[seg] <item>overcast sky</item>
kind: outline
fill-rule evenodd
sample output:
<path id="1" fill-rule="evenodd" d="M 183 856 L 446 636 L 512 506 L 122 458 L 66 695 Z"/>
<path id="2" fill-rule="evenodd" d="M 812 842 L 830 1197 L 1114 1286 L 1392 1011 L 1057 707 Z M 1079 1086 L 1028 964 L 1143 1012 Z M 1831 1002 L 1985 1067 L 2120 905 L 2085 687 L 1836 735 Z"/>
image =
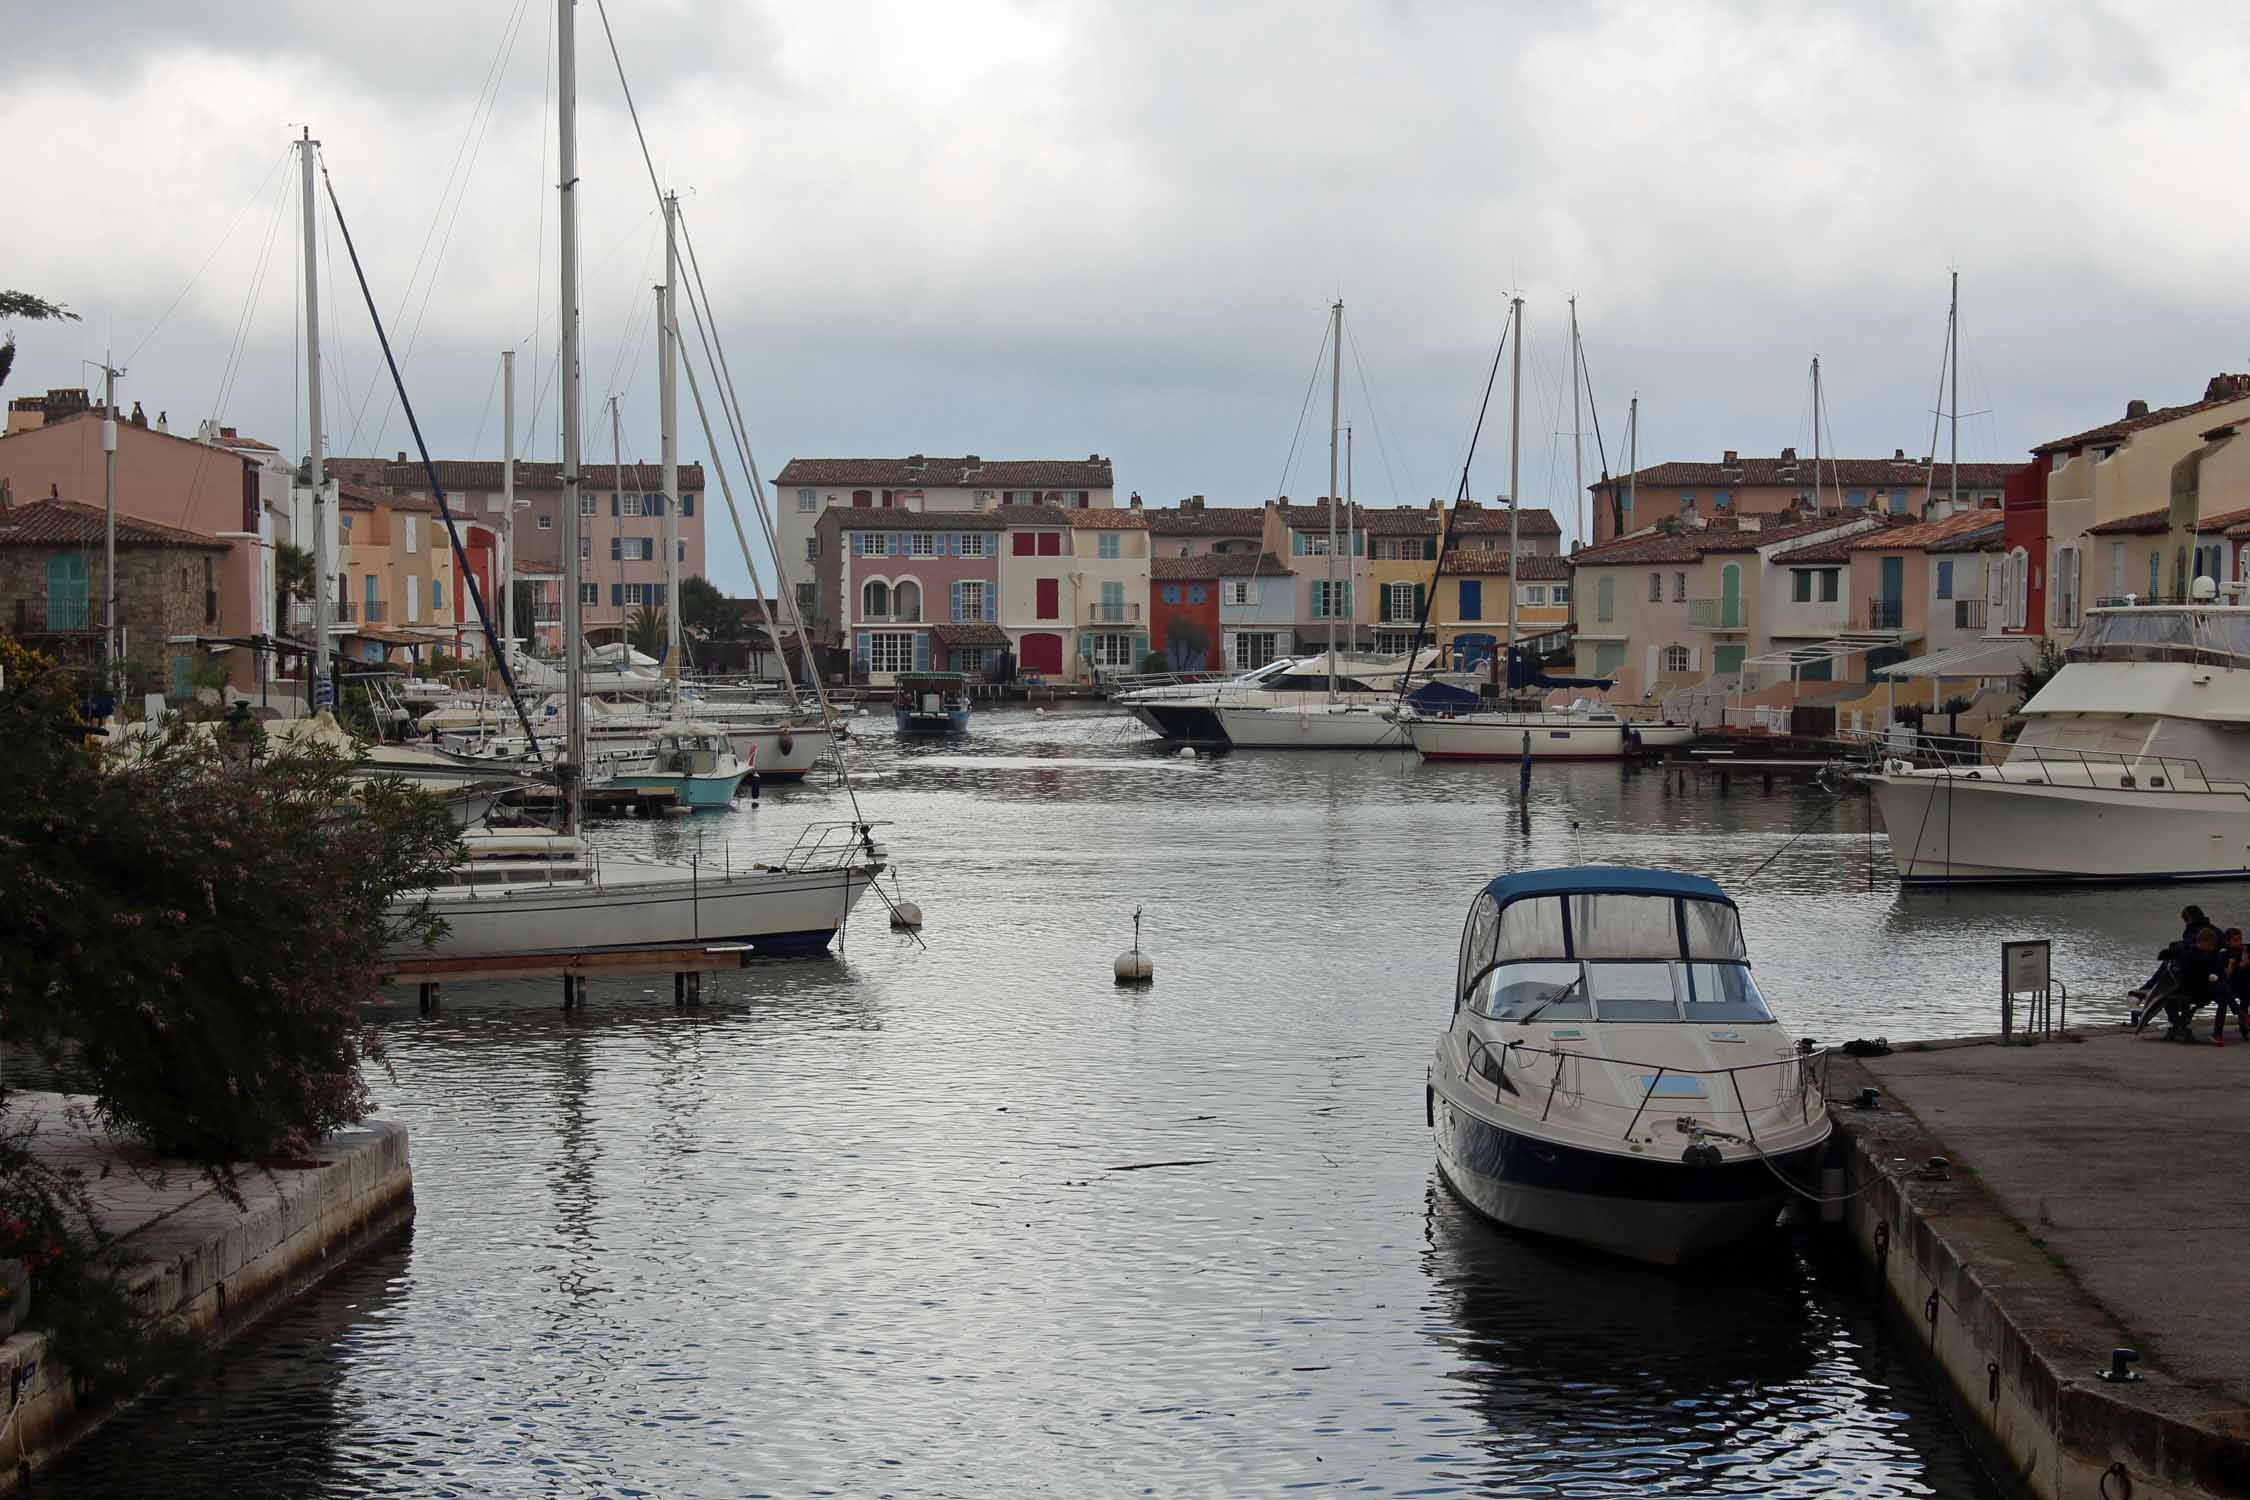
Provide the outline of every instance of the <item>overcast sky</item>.
<path id="1" fill-rule="evenodd" d="M 2120 414 L 2127 399 L 2194 400 L 2216 370 L 2250 368 L 2243 150 L 2250 137 L 2250 5 L 2192 4 L 1269 4 L 751 3 L 747 0 L 609 0 L 658 171 L 680 190 L 765 472 L 794 455 L 1114 456 L 1120 496 L 1242 503 L 1325 488 L 1326 379 L 1298 430 L 1329 301 L 1346 301 L 1345 415 L 1355 431 L 1357 497 L 1380 505 L 1451 493 L 1511 289 L 1527 299 L 1522 492 L 1572 525 L 1565 298 L 1576 293 L 1602 431 L 1616 469 L 1627 398 L 1642 398 L 1642 462 L 1810 447 L 1807 363 L 1821 354 L 1835 443 L 1852 455 L 1929 449 L 1951 268 L 1963 283 L 1962 457 L 1991 460 Z M 184 427 L 210 414 L 297 453 L 305 447 L 295 166 L 286 142 L 310 123 L 400 349 L 423 428 L 440 457 L 499 457 L 498 351 L 519 347 L 520 452 L 555 456 L 553 5 L 546 0 L 34 1 L 7 22 L 8 227 L 0 283 L 68 302 L 81 325 L 22 324 L 9 395 L 90 382 L 105 348 L 129 368 L 120 393 Z M 589 456 L 608 459 L 607 393 L 621 391 L 627 458 L 655 459 L 657 440 L 648 288 L 660 275 L 660 228 L 592 0 L 578 8 Z M 342 245 L 325 215 L 326 424 L 333 452 L 409 448 Z M 1507 488 L 1505 370 L 1470 485 L 1486 499 Z M 714 539 L 713 572 L 727 586 L 747 578 Z M 682 453 L 705 453 L 687 406 Z"/>

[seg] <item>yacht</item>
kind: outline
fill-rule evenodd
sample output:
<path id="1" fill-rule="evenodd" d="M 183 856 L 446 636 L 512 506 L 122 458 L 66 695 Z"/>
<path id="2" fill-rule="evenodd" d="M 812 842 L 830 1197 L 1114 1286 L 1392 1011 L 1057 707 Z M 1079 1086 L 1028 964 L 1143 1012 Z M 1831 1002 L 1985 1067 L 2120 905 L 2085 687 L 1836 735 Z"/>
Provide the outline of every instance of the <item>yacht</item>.
<path id="1" fill-rule="evenodd" d="M 1149 688 L 1122 695 L 1118 701 L 1139 720 L 1170 740 L 1251 748 L 1359 748 L 1380 745 L 1403 749 L 1406 741 L 1382 714 L 1397 704 L 1402 682 L 1412 673 L 1417 680 L 1426 679 L 1438 653 L 1427 649 L 1417 654 L 1378 656 L 1338 651 L 1332 692 L 1328 654 L 1278 659 L 1254 671 L 1220 683 Z"/>
<path id="2" fill-rule="evenodd" d="M 2250 608 L 2213 602 L 2211 580 L 2200 579 L 2198 603 L 2161 605 L 2123 604 L 2089 609 L 2059 672 L 2019 710 L 2026 726 L 2002 759 L 1925 767 L 1891 757 L 1869 778 L 1902 882 L 1909 884 L 2240 879 L 2250 875 Z"/>
<path id="3" fill-rule="evenodd" d="M 1774 1018 L 1752 979 L 1735 904 L 1714 882 L 1693 875 L 1627 867 L 1572 867 L 1496 877 L 1473 899 L 1461 939 L 1452 1016 L 1426 1077 L 1426 1109 L 1440 1172 L 1453 1191 L 1479 1212 L 1507 1226 L 1554 1236 L 1638 1260 L 1670 1265 L 1723 1249 L 1773 1226 L 1794 1182 L 1809 1185 L 1831 1130 L 1820 1055 L 1798 1046 Z"/>
<path id="4" fill-rule="evenodd" d="M 1306 660 L 1295 657 L 1280 657 L 1227 680 L 1171 683 L 1134 689 L 1117 695 L 1113 700 L 1143 724 L 1167 740 L 1184 743 L 1225 744 L 1216 714 L 1216 705 L 1221 699 L 1261 690 L 1261 686 L 1286 674 Z"/>

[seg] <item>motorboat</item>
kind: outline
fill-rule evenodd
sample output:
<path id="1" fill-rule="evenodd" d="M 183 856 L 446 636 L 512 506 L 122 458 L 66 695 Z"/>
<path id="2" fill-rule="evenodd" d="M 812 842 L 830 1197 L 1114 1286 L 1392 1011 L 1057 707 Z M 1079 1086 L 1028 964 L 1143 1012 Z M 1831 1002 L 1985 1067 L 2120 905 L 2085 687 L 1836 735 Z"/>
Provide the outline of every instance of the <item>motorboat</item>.
<path id="1" fill-rule="evenodd" d="M 1438 657 L 1428 649 L 1418 653 L 1378 656 L 1336 651 L 1332 678 L 1329 653 L 1278 660 L 1256 671 L 1221 683 L 1142 689 L 1117 700 L 1166 739 L 1249 748 L 1405 748 L 1405 739 L 1382 715 L 1397 704 L 1402 684 L 1411 678 L 1426 678 Z"/>
<path id="2" fill-rule="evenodd" d="M 439 883 L 398 897 L 391 907 L 394 918 L 427 911 L 443 919 L 445 931 L 431 946 L 402 942 L 390 952 L 394 959 L 525 957 L 712 943 L 742 943 L 771 952 L 816 950 L 827 945 L 870 883 L 883 871 L 888 853 L 869 824 L 812 824 L 780 864 L 737 868 L 699 863 L 643 863 L 601 856 L 573 834 L 473 833 L 463 836 L 464 855 Z"/>
<path id="3" fill-rule="evenodd" d="M 609 751 L 641 752 L 664 725 L 681 716 L 714 726 L 726 734 L 737 758 L 756 767 L 762 782 L 802 779 L 832 751 L 836 735 L 815 714 L 805 715 L 779 706 L 707 702 L 683 691 L 677 707 L 662 696 L 589 696 L 583 700 L 588 746 L 595 757 Z M 479 721 L 429 716 L 420 725 L 441 743 L 465 748 L 483 744 L 498 724 L 488 713 Z M 567 698 L 552 693 L 529 711 L 534 723 L 559 735 L 567 718 Z"/>
<path id="4" fill-rule="evenodd" d="M 1397 713 L 1399 726 L 1416 751 L 1426 760 L 1621 760 L 1636 729 L 1610 710 L 1522 708 L 1483 709 L 1454 713 L 1408 707 Z"/>
<path id="5" fill-rule="evenodd" d="M 950 672 L 908 672 L 899 674 L 894 681 L 894 709 L 897 733 L 903 737 L 952 736 L 967 734 L 972 703 L 965 674 Z"/>
<path id="6" fill-rule="evenodd" d="M 1260 690 L 1262 685 L 1286 675 L 1304 659 L 1295 657 L 1279 657 L 1232 678 L 1216 681 L 1170 682 L 1137 688 L 1115 695 L 1113 701 L 1163 738 L 1183 743 L 1220 744 L 1227 743 L 1215 713 L 1218 701 Z"/>
<path id="7" fill-rule="evenodd" d="M 705 724 L 673 721 L 659 727 L 652 737 L 651 753 L 642 763 L 613 772 L 610 785 L 634 790 L 675 791 L 680 806 L 697 809 L 722 809 L 730 806 L 743 781 L 752 773 L 753 763 L 738 758 L 724 730 Z"/>
<path id="8" fill-rule="evenodd" d="M 2058 673 L 2019 710 L 2025 727 L 1995 764 L 1982 741 L 1932 742 L 1946 763 L 1930 766 L 1892 755 L 1869 778 L 1902 882 L 1909 884 L 2106 882 L 2240 879 L 2250 875 L 2250 607 L 2216 603 L 2210 579 L 2200 579 L 2198 603 L 2122 604 L 2089 608 Z"/>
<path id="9" fill-rule="evenodd" d="M 1796 1183 L 1809 1191 L 1830 1132 L 1822 1054 L 1796 1044 L 1772 1014 L 1752 978 L 1735 903 L 1708 878 L 1652 869 L 1589 866 L 1533 871 L 1494 878 L 1473 899 L 1461 938 L 1452 1016 L 1426 1077 L 1426 1109 L 1440 1172 L 1457 1196 L 1498 1223 L 1666 1266 L 1718 1251 L 1772 1227 Z"/>

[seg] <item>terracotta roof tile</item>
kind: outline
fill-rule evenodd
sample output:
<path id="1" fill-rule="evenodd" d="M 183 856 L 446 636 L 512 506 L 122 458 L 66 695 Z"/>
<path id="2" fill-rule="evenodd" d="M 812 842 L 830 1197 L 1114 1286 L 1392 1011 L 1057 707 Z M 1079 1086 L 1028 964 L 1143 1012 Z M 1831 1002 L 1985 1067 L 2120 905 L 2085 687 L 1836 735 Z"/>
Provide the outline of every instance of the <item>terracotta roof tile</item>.
<path id="1" fill-rule="evenodd" d="M 1693 561 L 1708 553 L 1747 552 L 1796 537 L 1807 537 L 1851 523 L 1859 517 L 1834 513 L 1811 520 L 1750 530 L 1708 528 L 1630 536 L 1592 548 L 1582 549 L 1570 559 L 1579 567 Z"/>
<path id="2" fill-rule="evenodd" d="M 1512 572 L 1509 553 L 1504 549 L 1456 549 L 1450 551 L 1440 570 L 1441 576 L 1507 576 Z M 1572 575 L 1573 565 L 1570 559 L 1526 553 L 1521 560 L 1520 578 L 1527 581 L 1568 580 Z"/>
<path id="3" fill-rule="evenodd" d="M 1638 485 L 1663 488 L 1706 487 L 1716 490 L 1765 487 L 1802 487 L 1809 491 L 1814 483 L 1811 458 L 1743 457 L 1733 464 L 1674 461 L 1637 470 Z M 1921 459 L 1850 459 L 1821 457 L 1819 482 L 1824 490 L 1835 485 L 1930 487 L 1943 490 L 1949 481 L 1950 466 L 1940 462 L 1933 475 L 1931 464 Z M 1964 463 L 1959 466 L 1962 486 L 1986 491 L 2001 487 L 2007 475 L 2024 465 L 2011 463 Z M 1593 482 L 1588 488 L 1596 493 L 1626 486 L 1629 476 L 1618 475 Z"/>
<path id="4" fill-rule="evenodd" d="M 469 490 L 500 491 L 504 486 L 500 461 L 435 460 L 438 481 L 450 492 Z M 656 492 L 661 488 L 662 468 L 654 464 L 623 464 L 624 484 L 616 483 L 618 466 L 598 464 L 584 466 L 582 488 L 599 491 L 618 490 Z M 516 467 L 517 492 L 558 491 L 562 488 L 561 464 L 518 460 Z M 427 491 L 428 472 L 419 461 L 381 463 L 374 482 L 398 490 Z M 683 464 L 678 467 L 681 492 L 700 492 L 705 486 L 701 464 Z M 362 477 L 371 459 L 330 460 L 330 473 L 340 474 L 337 464 L 343 464 Z"/>
<path id="5" fill-rule="evenodd" d="M 1217 555 L 1204 555 L 1185 557 L 1154 556 L 1150 561 L 1150 576 L 1154 580 L 1212 579 L 1221 575 L 1222 565 L 1230 559 Z"/>
<path id="6" fill-rule="evenodd" d="M 1112 460 L 1095 456 L 1085 460 L 983 460 L 974 456 L 955 458 L 916 456 L 901 459 L 867 458 L 791 459 L 772 482 L 777 485 L 858 486 L 903 489 L 938 487 L 987 488 L 997 490 L 1036 489 L 1045 492 L 1114 488 Z"/>
<path id="7" fill-rule="evenodd" d="M 984 623 L 941 623 L 931 626 L 931 634 L 942 644 L 959 647 L 1006 647 L 1011 643 L 1004 630 L 996 625 Z"/>
<path id="8" fill-rule="evenodd" d="M 2001 526 L 2004 518 L 1999 510 L 1968 510 L 1935 520 L 1887 528 L 1879 533 L 1855 536 L 1849 540 L 1854 551 L 1928 550 L 1935 545 Z"/>
<path id="9" fill-rule="evenodd" d="M 1255 537 L 1263 531 L 1264 507 L 1183 505 L 1175 507 L 1146 507 L 1143 513 L 1152 532 L 1161 535 L 1213 535 Z"/>
<path id="10" fill-rule="evenodd" d="M 1466 505 L 1455 505 L 1454 535 L 1496 534 L 1505 536 L 1510 530 L 1509 510 L 1503 506 L 1488 507 L 1472 502 Z M 1561 537 L 1561 527 L 1550 510 L 1527 505 L 1522 507 L 1518 531 L 1521 536 L 1536 538 Z"/>
<path id="11" fill-rule="evenodd" d="M 2138 417 L 2129 416 L 2070 436 L 2037 445 L 2032 450 L 2036 455 L 2074 449 L 2090 444 L 2098 445 L 2125 437 L 2139 430 L 2171 422 L 2195 413 L 2250 398 L 2250 375 L 2221 373 L 2208 381 L 2203 399 L 2197 402 L 2152 410 Z"/>
<path id="12" fill-rule="evenodd" d="M 1000 531 L 1007 527 L 998 510 L 926 512 L 893 508 L 836 506 L 825 509 L 816 525 L 847 531 Z"/>
<path id="13" fill-rule="evenodd" d="M 102 545 L 105 539 L 106 513 L 102 507 L 67 501 L 49 499 L 0 511 L 0 545 L 32 547 Z M 216 537 L 159 524 L 122 514 L 116 517 L 116 534 L 119 545 L 179 547 L 226 551 L 231 544 Z"/>
<path id="14" fill-rule="evenodd" d="M 1110 530 L 1148 530 L 1149 525 L 1144 512 L 1130 509 L 1087 507 L 1066 509 L 1070 525 L 1075 529 Z"/>
<path id="15" fill-rule="evenodd" d="M 1219 576 L 1226 577 L 1250 576 L 1279 577 L 1294 576 L 1293 569 L 1270 551 L 1256 555 L 1236 554 L 1219 557 Z"/>

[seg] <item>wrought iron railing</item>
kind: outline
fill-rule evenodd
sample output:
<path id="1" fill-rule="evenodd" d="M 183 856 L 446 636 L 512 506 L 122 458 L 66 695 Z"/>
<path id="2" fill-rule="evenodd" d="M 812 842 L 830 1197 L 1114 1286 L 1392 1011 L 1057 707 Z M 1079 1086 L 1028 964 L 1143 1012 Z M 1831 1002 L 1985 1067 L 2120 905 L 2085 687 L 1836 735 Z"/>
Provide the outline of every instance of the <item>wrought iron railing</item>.
<path id="1" fill-rule="evenodd" d="M 1089 624 L 1115 624 L 1138 623 L 1141 618 L 1142 607 L 1138 602 L 1088 601 L 1086 619 Z"/>
<path id="2" fill-rule="evenodd" d="M 1987 608 L 1986 600 L 1981 599 L 1958 599 L 1953 601 L 1954 609 L 1954 622 L 1956 629 L 1967 630 L 1971 629 L 1980 630 L 1985 626 Z"/>
<path id="3" fill-rule="evenodd" d="M 1903 628 L 1903 599 L 1874 598 L 1868 601 L 1867 620 L 1868 628 L 1878 630 L 1891 630 Z"/>
<path id="4" fill-rule="evenodd" d="M 1702 629 L 1733 630 L 1744 628 L 1744 616 L 1740 599 L 1703 598 L 1689 600 L 1690 627 Z"/>
<path id="5" fill-rule="evenodd" d="M 13 633 L 19 637 L 28 635 L 93 633 L 101 628 L 88 598 L 50 595 L 16 598 L 12 611 Z"/>

